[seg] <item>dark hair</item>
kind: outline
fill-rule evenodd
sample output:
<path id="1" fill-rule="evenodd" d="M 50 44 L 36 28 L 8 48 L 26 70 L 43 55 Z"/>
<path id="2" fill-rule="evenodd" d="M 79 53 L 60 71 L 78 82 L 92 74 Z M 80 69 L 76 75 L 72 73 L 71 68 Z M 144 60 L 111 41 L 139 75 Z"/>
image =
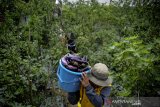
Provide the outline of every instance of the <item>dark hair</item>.
<path id="1" fill-rule="evenodd" d="M 76 45 L 75 41 L 75 37 L 74 33 L 69 33 L 69 35 L 67 35 L 67 40 L 68 42 L 67 47 L 71 54 L 73 53 L 77 53 Z"/>

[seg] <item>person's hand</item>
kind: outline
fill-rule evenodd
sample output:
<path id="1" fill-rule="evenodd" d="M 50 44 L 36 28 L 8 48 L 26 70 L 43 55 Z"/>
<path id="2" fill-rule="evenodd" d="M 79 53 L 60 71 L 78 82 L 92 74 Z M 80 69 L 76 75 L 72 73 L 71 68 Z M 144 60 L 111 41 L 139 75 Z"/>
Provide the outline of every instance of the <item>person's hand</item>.
<path id="1" fill-rule="evenodd" d="M 81 82 L 84 87 L 87 87 L 90 83 L 89 82 L 89 78 L 88 78 L 86 73 L 84 71 L 82 74 L 82 79 L 80 79 Z"/>

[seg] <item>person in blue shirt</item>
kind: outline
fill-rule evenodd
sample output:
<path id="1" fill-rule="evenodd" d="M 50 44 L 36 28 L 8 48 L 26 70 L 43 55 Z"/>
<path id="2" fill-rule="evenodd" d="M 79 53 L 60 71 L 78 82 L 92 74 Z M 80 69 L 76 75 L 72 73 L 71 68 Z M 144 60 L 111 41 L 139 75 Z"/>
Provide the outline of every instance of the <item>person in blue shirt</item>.
<path id="1" fill-rule="evenodd" d="M 84 71 L 82 74 L 82 79 L 80 79 L 81 83 L 81 86 L 79 91 L 75 92 L 69 92 L 68 95 L 68 99 L 69 103 L 73 105 L 78 104 L 78 107 L 101 107 L 106 103 L 108 95 L 109 96 L 111 91 L 111 87 L 112 79 L 109 75 L 108 67 L 104 64 L 102 63 L 98 63 L 94 65 L 89 74 L 86 74 Z"/>

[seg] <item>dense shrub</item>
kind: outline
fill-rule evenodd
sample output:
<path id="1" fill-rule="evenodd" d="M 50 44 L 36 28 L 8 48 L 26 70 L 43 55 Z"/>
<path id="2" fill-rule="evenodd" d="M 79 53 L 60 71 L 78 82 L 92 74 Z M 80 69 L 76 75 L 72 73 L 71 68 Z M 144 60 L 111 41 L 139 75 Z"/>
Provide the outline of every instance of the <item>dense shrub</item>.
<path id="1" fill-rule="evenodd" d="M 88 56 L 90 64 L 92 65 L 98 62 L 103 62 L 110 68 L 111 74 L 114 78 L 112 96 L 134 96 L 138 95 L 143 96 L 158 96 L 159 90 L 160 75 L 159 71 L 160 67 L 160 57 L 159 55 L 160 51 L 159 24 L 160 20 L 159 9 L 160 9 L 159 2 L 155 0 L 150 2 L 146 2 L 142 5 L 140 2 L 134 3 L 137 5 L 130 5 L 130 1 L 113 2 L 109 5 L 99 4 L 94 0 L 90 2 L 85 2 L 81 0 L 79 2 L 71 3 L 65 1 L 63 5 L 55 5 L 55 1 L 47 0 L 13 0 L 11 1 L 5 0 L 0 1 L 0 34 L 1 32 L 0 41 L 0 106 L 13 106 L 17 107 L 28 106 L 54 106 L 60 106 L 58 102 L 65 103 L 65 97 L 62 97 L 62 92 L 57 87 L 56 71 L 59 59 L 68 52 L 64 35 L 70 32 L 74 32 L 76 36 L 76 42 L 79 54 Z M 48 82 L 50 83 L 51 91 L 48 91 Z M 53 12 L 61 12 L 56 16 Z M 60 93 L 55 93 L 54 89 L 58 92 Z"/>

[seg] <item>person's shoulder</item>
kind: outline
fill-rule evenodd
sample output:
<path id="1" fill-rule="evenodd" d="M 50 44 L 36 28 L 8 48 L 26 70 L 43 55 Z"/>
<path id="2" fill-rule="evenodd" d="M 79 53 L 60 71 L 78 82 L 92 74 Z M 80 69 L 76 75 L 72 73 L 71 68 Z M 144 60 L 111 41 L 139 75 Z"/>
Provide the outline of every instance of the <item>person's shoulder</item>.
<path id="1" fill-rule="evenodd" d="M 100 88 L 102 89 L 100 90 L 110 90 L 111 88 L 111 86 L 105 86 Z"/>
<path id="2" fill-rule="evenodd" d="M 103 86 L 100 88 L 111 88 L 112 86 L 112 84 L 108 84 L 107 86 Z"/>
<path id="3" fill-rule="evenodd" d="M 111 86 L 106 86 L 101 89 L 101 94 L 107 97 L 108 96 L 110 95 L 111 90 Z"/>

